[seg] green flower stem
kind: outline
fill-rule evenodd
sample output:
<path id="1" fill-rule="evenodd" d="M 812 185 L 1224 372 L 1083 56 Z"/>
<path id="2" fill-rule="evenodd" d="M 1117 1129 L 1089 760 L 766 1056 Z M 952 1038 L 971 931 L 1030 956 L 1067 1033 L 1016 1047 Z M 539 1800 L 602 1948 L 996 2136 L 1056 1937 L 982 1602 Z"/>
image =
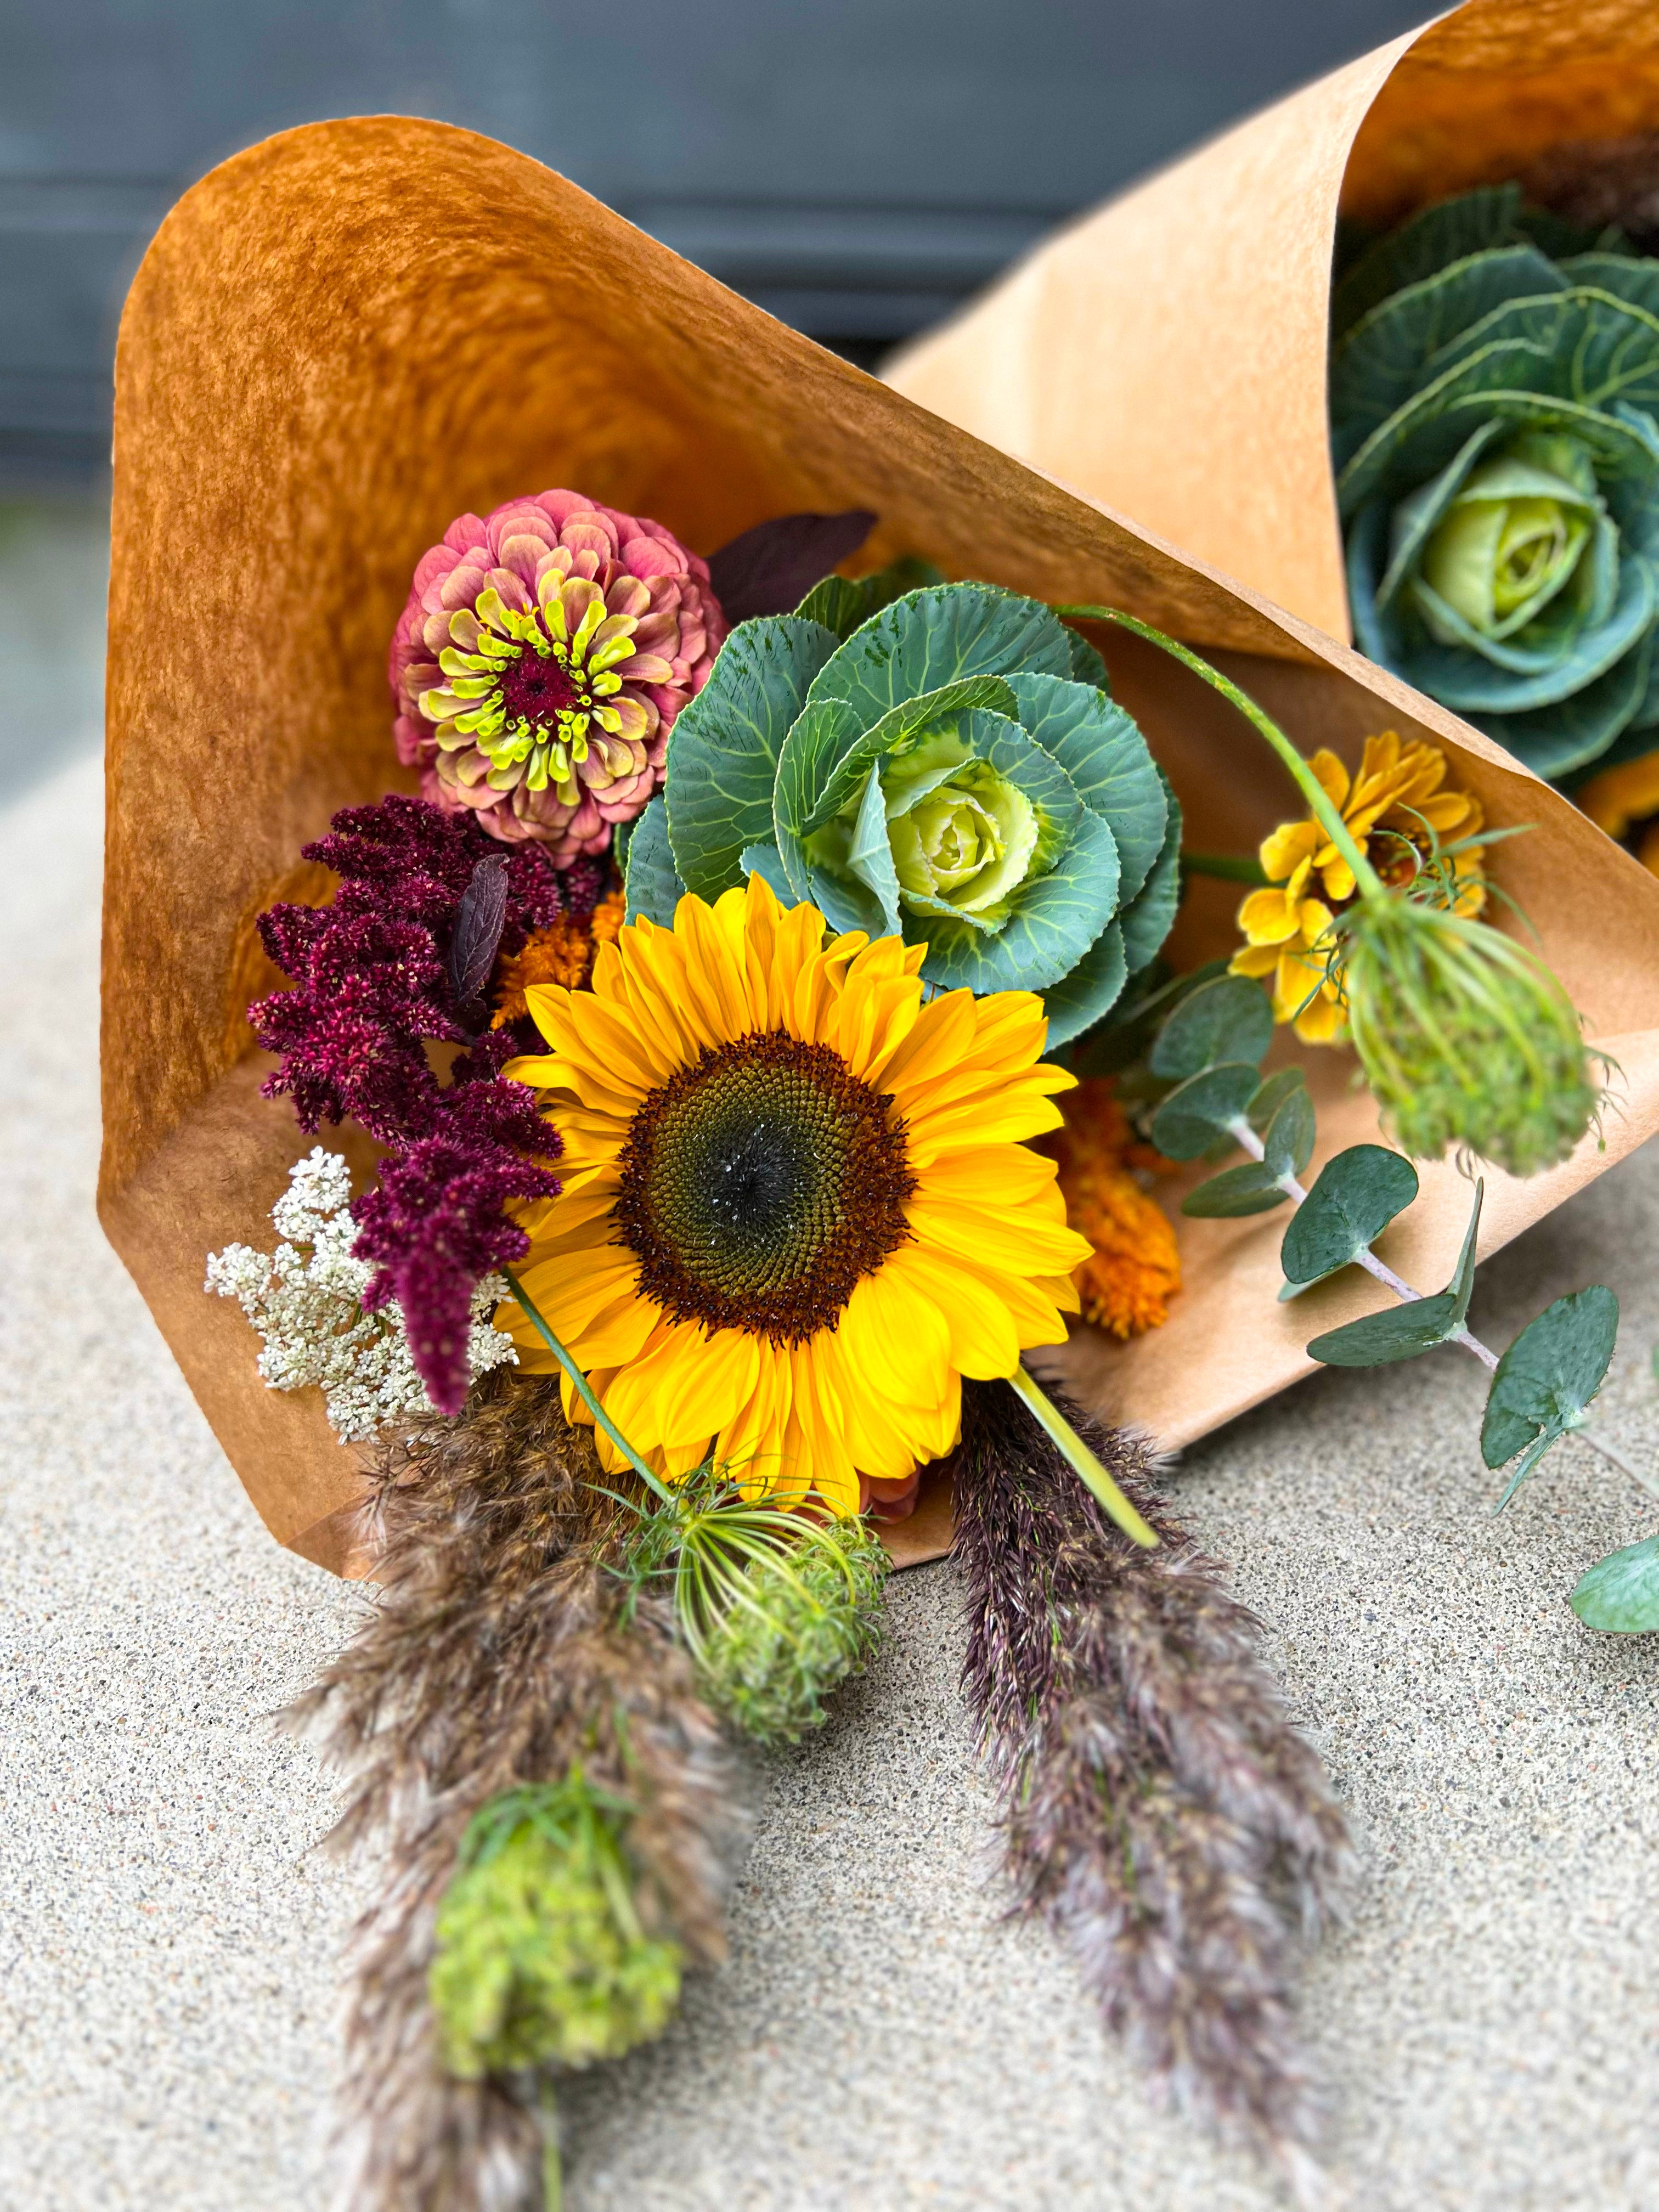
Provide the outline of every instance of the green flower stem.
<path id="1" fill-rule="evenodd" d="M 1191 670 L 1234 705 L 1252 724 L 1277 754 L 1300 788 L 1314 815 L 1353 873 L 1359 895 L 1364 899 L 1386 902 L 1390 895 L 1306 761 L 1289 738 L 1249 696 L 1193 651 L 1158 629 L 1121 611 L 1099 605 L 1063 605 L 1054 610 L 1064 620 L 1087 620 L 1116 624 L 1148 641 Z"/>
<path id="2" fill-rule="evenodd" d="M 543 2136 L 543 2167 L 544 2212 L 562 2212 L 564 2197 L 557 2108 L 550 2084 L 543 2084 L 539 2116 Z"/>
<path id="3" fill-rule="evenodd" d="M 1211 854 L 1182 850 L 1179 856 L 1181 867 L 1185 874 L 1239 883 L 1255 888 L 1267 888 L 1270 881 L 1258 859 L 1252 855 Z"/>
<path id="4" fill-rule="evenodd" d="M 1157 1548 L 1160 1540 L 1156 1532 L 1137 1510 L 1096 1455 L 1058 1411 L 1021 1364 L 1009 1378 L 1012 1388 L 1109 1516 L 1133 1542 L 1146 1548 Z"/>
<path id="5" fill-rule="evenodd" d="M 514 1297 L 554 1355 L 599 1427 L 657 1498 L 665 1501 L 672 1494 L 605 1413 L 584 1374 L 549 1326 L 510 1268 L 501 1269 Z"/>

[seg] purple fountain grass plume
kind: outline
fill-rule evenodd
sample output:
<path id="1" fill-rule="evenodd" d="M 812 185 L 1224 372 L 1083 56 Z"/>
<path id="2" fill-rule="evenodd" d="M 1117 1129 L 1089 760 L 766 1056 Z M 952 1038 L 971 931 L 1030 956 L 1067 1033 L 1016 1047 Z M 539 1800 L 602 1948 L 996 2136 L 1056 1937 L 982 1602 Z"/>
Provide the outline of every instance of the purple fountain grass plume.
<path id="1" fill-rule="evenodd" d="M 641 1926 L 670 1934 L 693 1962 L 722 1956 L 725 1903 L 747 1829 L 735 1759 L 696 1689 L 664 1601 L 634 1598 L 614 1572 L 616 1507 L 587 1486 L 600 1478 L 591 1438 L 565 1424 L 556 1384 L 496 1374 L 482 1380 L 462 1420 L 404 1441 L 383 1457 L 367 1515 L 380 1602 L 344 1653 L 284 1717 L 290 1732 L 311 1735 L 349 1777 L 349 1799 L 330 1843 L 337 1849 L 385 1840 L 389 1878 L 355 1935 L 339 2131 L 349 2212 L 501 2212 L 536 2200 L 544 2146 L 530 2083 L 454 2079 L 444 2070 L 429 1990 L 437 1911 L 472 1815 L 504 1790 L 562 1778 L 577 1757 L 590 1780 L 635 1807 L 627 1835 Z"/>
<path id="2" fill-rule="evenodd" d="M 1122 2033 L 1164 2095 L 1268 2154 L 1304 2197 L 1316 2190 L 1320 2099 L 1297 2046 L 1291 1995 L 1304 1937 L 1340 1911 L 1355 1866 L 1345 1821 L 1317 1755 L 1291 1724 L 1277 1686 L 1259 1657 L 1261 1626 L 1158 1501 L 1147 1446 L 1074 1413 L 1069 1417 L 1163 1540 L 1154 1551 L 1131 1545 L 1104 1516 L 1058 1452 L 1004 1385 L 964 1385 L 963 1440 L 952 1464 L 957 1516 L 956 1551 L 969 1580 L 970 1632 L 963 1680 L 1000 1787 L 1006 1857 L 1021 1910 L 1041 1913 L 1069 1942 L 1111 2028 Z"/>

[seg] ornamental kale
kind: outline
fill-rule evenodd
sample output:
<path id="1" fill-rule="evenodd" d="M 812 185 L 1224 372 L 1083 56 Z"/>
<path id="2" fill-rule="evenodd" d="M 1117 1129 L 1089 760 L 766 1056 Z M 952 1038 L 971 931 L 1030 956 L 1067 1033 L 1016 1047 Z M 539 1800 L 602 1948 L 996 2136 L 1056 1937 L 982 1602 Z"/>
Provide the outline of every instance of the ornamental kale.
<path id="1" fill-rule="evenodd" d="M 1616 250 L 1616 233 L 1585 252 L 1560 222 L 1523 210 L 1518 185 L 1485 189 L 1432 207 L 1372 247 L 1335 292 L 1330 394 L 1333 443 L 1355 634 L 1364 652 L 1481 728 L 1550 779 L 1653 750 L 1659 725 L 1659 665 L 1651 647 L 1659 607 L 1659 264 Z"/>
<path id="2" fill-rule="evenodd" d="M 1177 893 L 1178 808 L 1134 721 L 1108 696 L 1100 657 L 1041 603 L 981 584 L 934 585 L 887 599 L 878 578 L 854 586 L 833 577 L 810 594 L 796 614 L 739 624 L 670 739 L 665 795 L 643 816 L 629 848 L 629 908 L 666 925 L 682 889 L 712 900 L 758 869 L 788 905 L 811 900 L 836 928 L 927 944 L 923 977 L 941 988 L 1040 991 L 1048 1006 L 1050 1044 L 1061 1044 L 1097 1020 L 1157 951 L 1172 921 Z"/>

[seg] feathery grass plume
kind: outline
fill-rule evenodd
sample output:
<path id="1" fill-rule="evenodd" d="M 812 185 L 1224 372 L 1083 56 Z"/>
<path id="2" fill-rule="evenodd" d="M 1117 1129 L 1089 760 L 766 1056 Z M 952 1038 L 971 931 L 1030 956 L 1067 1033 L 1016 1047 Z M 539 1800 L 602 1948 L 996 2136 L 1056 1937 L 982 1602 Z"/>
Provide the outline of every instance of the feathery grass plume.
<path id="1" fill-rule="evenodd" d="M 1319 2101 L 1295 2041 L 1291 1996 L 1300 1940 L 1340 1908 L 1354 1864 L 1345 1822 L 1316 1754 L 1292 1726 L 1259 1652 L 1260 1625 L 1156 1501 L 1146 1446 L 1073 1414 L 1085 1438 L 1160 1534 L 1158 1549 L 1133 1546 L 1113 1526 L 1012 1393 L 996 1383 L 964 1384 L 963 1440 L 952 1464 L 958 1525 L 955 1549 L 969 1585 L 969 1638 L 963 1680 L 1000 1785 L 1007 1862 L 1022 1910 L 1041 1913 L 1069 1942 L 1110 2027 L 1123 2033 L 1165 2096 L 1271 2156 L 1300 2191 L 1314 2186 Z"/>
<path id="2" fill-rule="evenodd" d="M 1461 1146 L 1519 1176 L 1531 1175 L 1566 1158 L 1590 1126 L 1601 1103 L 1578 1017 L 1560 983 L 1541 962 L 1499 932 L 1410 898 L 1360 900 L 1334 925 L 1351 1035 L 1368 1084 L 1402 1150 L 1417 1158 L 1434 1158 Z"/>
<path id="3" fill-rule="evenodd" d="M 516 2076 L 459 2080 L 448 2070 L 429 1991 L 439 1911 L 474 1815 L 504 1792 L 565 1778 L 577 1763 L 593 1788 L 633 1806 L 627 1837 L 632 1911 L 647 1938 L 675 1942 L 692 1964 L 723 1954 L 723 1908 L 746 1831 L 732 1754 L 698 1689 L 665 1598 L 630 1595 L 615 1571 L 620 1509 L 589 1487 L 599 1474 L 590 1437 L 566 1425 L 555 1383 L 494 1374 L 478 1383 L 461 1419 L 389 1446 L 379 1468 L 368 1515 L 381 1601 L 346 1650 L 288 1714 L 290 1729 L 312 1735 L 350 1777 L 348 1802 L 332 1839 L 339 1848 L 384 1837 L 388 1877 L 355 1937 L 340 2131 L 345 2168 L 341 2202 L 354 2212 L 498 2212 L 537 2201 L 544 2152 L 533 2083 Z"/>

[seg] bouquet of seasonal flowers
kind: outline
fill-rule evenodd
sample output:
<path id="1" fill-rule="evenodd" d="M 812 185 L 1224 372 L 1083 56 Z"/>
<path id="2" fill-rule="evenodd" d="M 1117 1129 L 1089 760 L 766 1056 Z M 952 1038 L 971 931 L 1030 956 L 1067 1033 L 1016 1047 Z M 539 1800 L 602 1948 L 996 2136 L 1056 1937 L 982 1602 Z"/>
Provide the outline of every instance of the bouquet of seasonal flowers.
<path id="1" fill-rule="evenodd" d="M 107 953 L 106 1216 L 245 1479 L 284 1540 L 373 1574 L 377 1606 L 293 1713 L 347 1777 L 340 1839 L 377 1847 L 385 1878 L 355 1945 L 340 2113 L 353 2207 L 482 2208 L 559 2196 L 559 2082 L 661 2032 L 688 1973 L 718 1960 L 745 1825 L 747 1750 L 806 1737 L 878 1641 L 885 1571 L 944 1496 L 968 1607 L 965 1687 L 999 1787 L 1007 1869 L 1165 2090 L 1313 2188 L 1318 2104 L 1292 2032 L 1299 1953 L 1346 1892 L 1352 1857 L 1340 1806 L 1260 1658 L 1258 1627 L 1170 1514 L 1146 1436 L 1097 1418 L 1053 1380 L 1086 1320 L 1132 1354 L 1236 1267 L 1193 1273 L 1175 1231 L 1265 1219 L 1286 1304 L 1237 1318 L 1292 1361 L 1381 1365 L 1451 1342 L 1494 1368 L 1481 1448 L 1512 1486 L 1589 1416 L 1616 1320 L 1605 1289 L 1558 1302 L 1497 1359 L 1467 1327 L 1484 1186 L 1461 1183 L 1451 1279 L 1420 1295 L 1374 1248 L 1438 1155 L 1478 1157 L 1525 1220 L 1594 1151 L 1607 1071 L 1546 958 L 1495 925 L 1509 856 L 1595 837 L 1559 800 L 1535 833 L 1415 723 L 1344 763 L 1301 748 L 1259 698 L 1291 634 L 1215 581 L 845 369 L 725 295 L 532 163 L 435 126 L 374 122 L 299 132 L 208 179 L 165 226 L 127 309 L 118 410 Z M 1250 787 L 1245 747 L 1298 799 L 1260 856 L 1194 849 L 1186 820 Z M 1373 1140 L 1353 1144 L 1299 1066 L 1263 1068 L 1276 1021 L 1321 1048 L 1352 1042 Z M 255 482 L 264 592 L 171 556 Z M 1606 1627 L 1645 1626 L 1659 1570 L 1644 1545 L 1588 1577 L 1575 1601 Z M 1228 974 L 1180 935 L 1218 876 L 1251 879 Z M 479 204 L 507 224 L 494 292 L 444 249 Z M 292 246 L 294 214 L 331 193 L 359 210 L 321 268 Z M 1337 736 L 1376 696 L 1314 653 L 1299 671 Z M 289 305 L 302 374 L 244 312 L 250 270 Z M 1249 690 L 1170 635 L 1229 625 Z M 442 481 L 504 493 L 433 506 L 420 432 L 443 447 Z M 589 465 L 540 490 L 526 453 L 544 444 Z M 153 660 L 183 611 L 216 649 Z M 676 348 L 703 324 L 723 331 L 720 376 Z M 457 330 L 495 331 L 483 383 Z M 314 422 L 282 417 L 276 391 L 311 394 Z"/>
<path id="2" fill-rule="evenodd" d="M 738 1803 L 723 1736 L 796 1741 L 879 1637 L 883 1522 L 909 1513 L 923 1468 L 953 1462 L 976 1628 L 968 1686 L 1004 1776 L 1015 1878 L 1080 1944 L 1112 2011 L 1134 2014 L 1159 2063 L 1299 2172 L 1310 2122 L 1277 2025 L 1230 2023 L 1260 2075 L 1196 2034 L 1223 1977 L 1194 1955 L 1181 1995 L 1136 1993 L 1125 1905 L 1148 1880 L 1172 1885 L 1170 1933 L 1189 1879 L 1149 1826 L 1099 1894 L 1126 1792 L 1171 1786 L 1224 1802 L 1246 1854 L 1292 1850 L 1300 1911 L 1329 1910 L 1346 1859 L 1340 1816 L 1241 1647 L 1194 1650 L 1186 1550 L 1123 1436 L 1083 1432 L 1028 1371 L 1108 1259 L 1156 1273 L 1158 1235 L 1085 1237 L 1099 1191 L 1032 1139 L 1108 1149 L 1131 1115 L 1154 1159 L 1248 1152 L 1186 1197 L 1188 1214 L 1236 1217 L 1293 1204 L 1284 1262 L 1292 1292 L 1358 1262 L 1404 1301 L 1310 1346 L 1327 1363 L 1379 1365 L 1457 1340 L 1496 1370 L 1482 1446 L 1515 1487 L 1585 1414 L 1611 1360 L 1617 1304 L 1600 1288 L 1558 1302 L 1498 1361 L 1466 1328 L 1481 1186 L 1453 1282 L 1422 1297 L 1370 1250 L 1418 1189 L 1410 1159 L 1461 1146 L 1525 1175 L 1572 1151 L 1600 1097 L 1571 1003 L 1534 957 L 1478 920 L 1490 832 L 1427 748 L 1374 742 L 1355 783 L 1328 754 L 1308 765 L 1255 704 L 1182 646 L 1107 607 L 1066 611 L 1138 630 L 1234 699 L 1304 787 L 1312 812 L 1272 837 L 1232 975 L 1170 975 L 1159 957 L 1178 902 L 1181 810 L 1091 643 L 1040 601 L 901 564 L 727 627 L 719 591 L 732 554 L 701 561 L 661 526 L 560 489 L 458 519 L 421 562 L 391 650 L 398 750 L 427 795 L 345 809 L 306 854 L 341 879 L 327 904 L 274 906 L 261 934 L 293 983 L 250 1012 L 304 1130 L 353 1121 L 387 1150 L 356 1199 L 343 1158 L 314 1149 L 273 1206 L 274 1253 L 235 1245 L 208 1259 L 208 1289 L 241 1300 L 274 1389 L 322 1385 L 341 1440 L 386 1437 L 374 1499 L 388 1607 L 298 1710 L 362 1776 L 347 1823 L 389 1822 L 401 1867 L 361 1969 L 353 2081 L 369 2196 L 433 2202 L 463 2106 L 494 2158 L 538 2153 L 556 2195 L 556 2078 L 660 2032 L 689 1961 L 714 1954 Z M 1212 1753 L 1164 1774 L 1155 1740 L 1085 1749 L 1068 1701 L 1109 1698 L 1132 1589 L 1229 1705 L 1218 1723 L 1265 1802 L 1233 1804 Z M 1316 1121 L 1300 1069 L 1260 1074 L 1274 1014 L 1321 1042 L 1349 1034 L 1401 1147 L 1346 1150 L 1304 1190 Z M 872 518 L 793 516 L 746 538 L 749 601 L 789 594 L 804 542 L 833 551 Z M 1651 1544 L 1586 1578 L 1585 1613 L 1659 1605 Z M 393 1788 L 416 1743 L 455 1801 L 399 1832 Z M 1118 1094 L 1068 1108 L 1066 1048 L 1119 1066 Z M 411 2042 L 434 2048 L 449 2090 L 403 2075 Z M 509 1697 L 484 1656 L 526 1638 Z M 1196 1684 L 1152 1692 L 1171 1731 Z M 1211 1929 L 1232 1974 L 1244 1936 Z"/>

